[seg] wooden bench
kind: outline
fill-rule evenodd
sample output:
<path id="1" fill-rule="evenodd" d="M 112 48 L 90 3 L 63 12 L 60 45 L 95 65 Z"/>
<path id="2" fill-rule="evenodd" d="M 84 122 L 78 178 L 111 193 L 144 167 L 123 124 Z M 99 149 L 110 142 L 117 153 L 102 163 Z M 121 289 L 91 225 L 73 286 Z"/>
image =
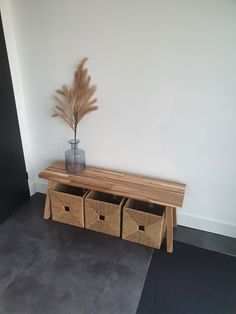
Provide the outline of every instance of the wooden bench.
<path id="1" fill-rule="evenodd" d="M 63 161 L 56 161 L 40 173 L 38 177 L 48 179 L 48 189 L 45 206 L 44 215 L 45 220 L 51 218 L 51 212 L 50 193 L 56 184 L 60 183 L 77 187 L 85 188 L 101 192 L 109 193 L 125 197 L 162 205 L 164 205 L 166 209 L 166 227 L 167 249 L 168 253 L 173 251 L 173 228 L 177 226 L 176 213 L 176 208 L 181 206 L 182 208 L 185 190 L 185 184 L 162 180 L 125 173 L 119 172 L 87 166 L 85 172 L 77 175 L 69 174 L 65 169 L 65 165 Z"/>

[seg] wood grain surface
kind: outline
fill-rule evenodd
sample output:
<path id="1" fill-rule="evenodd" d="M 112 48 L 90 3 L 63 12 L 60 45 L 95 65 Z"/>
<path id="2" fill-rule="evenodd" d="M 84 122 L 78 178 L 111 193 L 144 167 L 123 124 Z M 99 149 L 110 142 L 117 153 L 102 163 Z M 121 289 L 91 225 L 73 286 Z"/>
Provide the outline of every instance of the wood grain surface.
<path id="1" fill-rule="evenodd" d="M 70 174 L 65 170 L 65 165 L 63 161 L 56 161 L 40 173 L 38 177 L 72 186 L 77 186 L 102 192 L 109 193 L 125 197 L 168 206 L 173 207 L 182 207 L 185 190 L 185 184 L 136 175 L 104 169 L 87 166 L 85 172 L 76 175 Z"/>

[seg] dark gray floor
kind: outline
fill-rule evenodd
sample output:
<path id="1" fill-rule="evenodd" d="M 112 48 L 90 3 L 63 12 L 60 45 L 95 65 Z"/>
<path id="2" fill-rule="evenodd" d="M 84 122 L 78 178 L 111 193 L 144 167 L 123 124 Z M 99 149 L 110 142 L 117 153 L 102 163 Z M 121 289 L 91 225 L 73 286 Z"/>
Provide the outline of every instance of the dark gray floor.
<path id="1" fill-rule="evenodd" d="M 204 249 L 175 241 L 175 248 L 173 254 L 167 254 L 163 249 L 159 251 L 154 250 L 151 263 L 148 272 L 137 313 L 140 314 L 236 314 L 236 287 L 235 283 L 236 275 L 236 259 L 235 257 Z"/>
<path id="2" fill-rule="evenodd" d="M 30 201 L 0 226 L 0 314 L 51 314 L 55 313 L 59 314 L 108 313 L 131 314 L 136 312 L 146 276 L 152 253 L 152 249 L 109 236 L 42 219 L 45 197 L 41 194 L 35 194 Z"/>
<path id="3" fill-rule="evenodd" d="M 94 314 L 131 314 L 136 312 L 146 276 L 152 253 L 152 249 L 109 236 L 42 219 L 45 195 L 37 194 L 32 197 L 30 201 L 0 226 L 0 314 L 81 314 L 85 313 Z M 236 239 L 228 238 L 205 232 L 179 226 L 175 231 L 175 239 L 182 242 L 236 256 Z"/>

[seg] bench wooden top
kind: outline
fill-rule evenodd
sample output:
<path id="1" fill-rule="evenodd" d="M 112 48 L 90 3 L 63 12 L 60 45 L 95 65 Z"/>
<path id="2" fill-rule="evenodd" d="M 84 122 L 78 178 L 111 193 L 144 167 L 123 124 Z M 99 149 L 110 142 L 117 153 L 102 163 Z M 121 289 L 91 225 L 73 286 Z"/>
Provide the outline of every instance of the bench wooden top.
<path id="1" fill-rule="evenodd" d="M 38 177 L 69 185 L 92 189 L 98 191 L 135 199 L 173 207 L 182 207 L 186 185 L 184 184 L 141 176 L 98 168 L 86 166 L 86 171 L 80 174 L 73 175 L 68 173 L 65 169 L 65 163 L 62 161 L 56 161 L 40 173 Z"/>

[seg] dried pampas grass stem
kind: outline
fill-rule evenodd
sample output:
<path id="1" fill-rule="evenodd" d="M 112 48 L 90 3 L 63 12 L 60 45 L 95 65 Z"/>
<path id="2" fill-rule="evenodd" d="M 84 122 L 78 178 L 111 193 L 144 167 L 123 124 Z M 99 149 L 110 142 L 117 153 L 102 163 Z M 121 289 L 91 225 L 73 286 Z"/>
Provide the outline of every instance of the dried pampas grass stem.
<path id="1" fill-rule="evenodd" d="M 56 95 L 53 96 L 57 104 L 54 106 L 53 113 L 52 117 L 61 117 L 69 126 L 73 131 L 75 140 L 76 140 L 78 124 L 83 117 L 88 113 L 97 109 L 98 108 L 96 105 L 97 99 L 93 97 L 97 87 L 90 83 L 91 78 L 88 74 L 88 70 L 84 67 L 87 60 L 87 58 L 83 58 L 76 70 L 74 76 L 74 80 L 73 84 L 71 88 L 64 86 L 60 89 L 56 90 Z"/>

